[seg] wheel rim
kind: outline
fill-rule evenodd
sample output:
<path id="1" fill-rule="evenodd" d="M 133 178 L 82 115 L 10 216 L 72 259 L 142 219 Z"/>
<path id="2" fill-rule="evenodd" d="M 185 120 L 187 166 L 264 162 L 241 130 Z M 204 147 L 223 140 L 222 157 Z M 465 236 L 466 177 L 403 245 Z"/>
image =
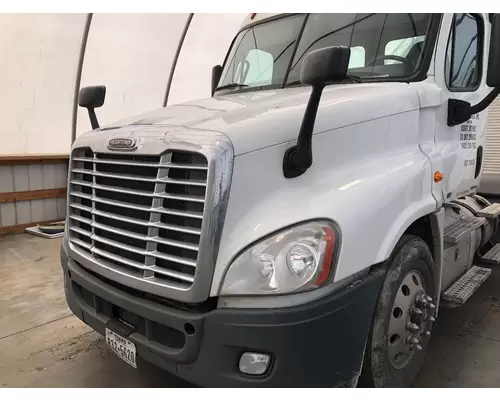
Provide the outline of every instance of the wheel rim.
<path id="1" fill-rule="evenodd" d="M 424 345 L 426 345 L 431 331 L 434 320 L 435 312 L 435 305 L 432 298 L 427 294 L 424 281 L 420 272 L 414 270 L 408 273 L 402 281 L 394 300 L 392 308 L 388 331 L 388 353 L 390 361 L 393 367 L 397 369 L 403 369 L 410 361 L 416 352 L 422 350 Z"/>

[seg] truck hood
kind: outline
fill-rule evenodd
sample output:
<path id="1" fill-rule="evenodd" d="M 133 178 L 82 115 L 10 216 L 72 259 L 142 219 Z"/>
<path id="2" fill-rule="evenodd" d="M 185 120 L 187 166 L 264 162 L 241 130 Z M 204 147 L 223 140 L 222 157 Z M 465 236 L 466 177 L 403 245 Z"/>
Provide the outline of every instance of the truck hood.
<path id="1" fill-rule="evenodd" d="M 232 142 L 235 156 L 282 143 L 296 140 L 311 90 L 308 86 L 283 89 L 233 94 L 202 99 L 166 107 L 103 127 L 99 131 L 108 131 L 121 128 L 137 126 L 137 132 L 141 131 L 140 127 L 153 126 L 165 132 L 184 131 L 214 131 L 227 135 Z M 372 83 L 370 84 L 346 84 L 329 86 L 324 91 L 319 108 L 314 130 L 315 134 L 391 115 L 407 112 L 419 108 L 419 101 L 416 91 L 407 83 Z M 147 134 L 152 130 L 148 129 L 140 134 Z"/>

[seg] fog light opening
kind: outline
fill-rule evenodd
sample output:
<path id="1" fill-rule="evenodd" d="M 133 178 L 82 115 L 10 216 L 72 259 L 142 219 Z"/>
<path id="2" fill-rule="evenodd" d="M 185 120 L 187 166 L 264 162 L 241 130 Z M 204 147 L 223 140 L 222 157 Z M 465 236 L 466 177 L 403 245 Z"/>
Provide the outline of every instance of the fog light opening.
<path id="1" fill-rule="evenodd" d="M 189 323 L 186 323 L 184 326 L 185 331 L 187 335 L 194 335 L 195 331 L 195 329 L 193 325 Z"/>
<path id="2" fill-rule="evenodd" d="M 239 369 L 241 373 L 249 375 L 261 375 L 265 374 L 268 370 L 270 365 L 271 356 L 267 354 L 250 352 L 246 352 L 241 355 L 239 362 Z"/>

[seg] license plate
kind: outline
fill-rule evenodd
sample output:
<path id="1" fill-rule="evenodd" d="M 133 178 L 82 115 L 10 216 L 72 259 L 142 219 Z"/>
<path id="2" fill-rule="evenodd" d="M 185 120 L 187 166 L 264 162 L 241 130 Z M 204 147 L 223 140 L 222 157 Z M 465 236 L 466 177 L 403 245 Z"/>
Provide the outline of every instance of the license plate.
<path id="1" fill-rule="evenodd" d="M 108 345 L 113 351 L 119 357 L 134 368 L 137 368 L 136 359 L 136 347 L 134 343 L 110 330 L 107 328 L 105 329 L 106 337 L 106 341 Z"/>

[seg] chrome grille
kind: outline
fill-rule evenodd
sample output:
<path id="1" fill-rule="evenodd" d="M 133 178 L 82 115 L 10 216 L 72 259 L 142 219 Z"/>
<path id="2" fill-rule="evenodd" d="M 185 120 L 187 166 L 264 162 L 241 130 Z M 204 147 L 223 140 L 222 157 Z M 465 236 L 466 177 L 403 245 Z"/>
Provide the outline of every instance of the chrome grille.
<path id="1" fill-rule="evenodd" d="M 109 264 L 113 269 L 153 283 L 165 283 L 180 289 L 188 289 L 193 284 L 198 258 L 207 185 L 208 163 L 204 155 L 186 151 L 169 151 L 159 156 L 144 155 L 96 153 L 89 149 L 78 149 L 72 154 L 68 209 L 69 229 L 69 239 L 75 247 L 94 258 Z"/>

